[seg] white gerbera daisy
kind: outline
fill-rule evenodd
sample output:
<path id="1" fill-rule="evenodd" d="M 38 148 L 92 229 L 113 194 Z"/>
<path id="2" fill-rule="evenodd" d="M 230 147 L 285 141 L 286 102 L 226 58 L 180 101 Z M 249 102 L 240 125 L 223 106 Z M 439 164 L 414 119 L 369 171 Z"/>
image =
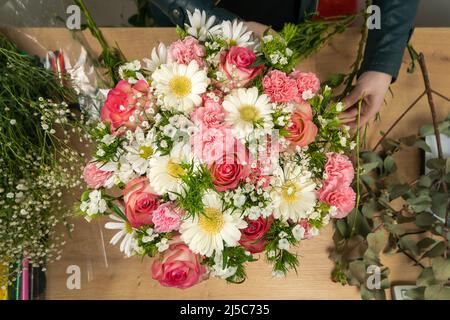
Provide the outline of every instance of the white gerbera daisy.
<path id="1" fill-rule="evenodd" d="M 273 189 L 271 193 L 271 197 L 274 205 L 274 217 L 285 221 L 290 219 L 296 222 L 302 218 L 306 218 L 314 212 L 314 208 L 316 204 L 316 191 L 315 193 L 316 184 L 311 178 L 309 173 L 304 171 L 298 166 L 292 163 L 290 163 L 285 165 L 284 170 L 278 168 L 274 170 L 273 185 Z"/>
<path id="2" fill-rule="evenodd" d="M 133 255 L 136 245 L 135 234 L 136 234 L 135 230 L 131 227 L 129 223 L 120 218 L 113 215 L 108 215 L 114 222 L 108 222 L 104 225 L 106 229 L 115 230 L 120 230 L 111 238 L 110 243 L 115 246 L 122 238 L 120 245 L 120 251 L 124 253 L 128 257 Z"/>
<path id="3" fill-rule="evenodd" d="M 206 11 L 200 11 L 199 9 L 195 9 L 193 14 L 188 9 L 187 11 L 189 22 L 189 24 L 185 24 L 186 29 L 188 34 L 195 37 L 201 41 L 205 41 L 208 35 L 208 33 L 215 21 L 215 16 L 210 17 L 206 21 Z"/>
<path id="4" fill-rule="evenodd" d="M 234 91 L 225 97 L 223 104 L 223 106 L 227 113 L 225 121 L 232 125 L 233 134 L 240 139 L 247 137 L 256 127 L 265 128 L 271 125 L 271 119 L 272 107 L 266 94 L 260 95 L 259 96 L 257 88 L 253 87 L 248 89 L 241 88 Z"/>
<path id="5" fill-rule="evenodd" d="M 128 152 L 126 158 L 129 162 L 135 172 L 141 175 L 145 174 L 149 167 L 149 162 L 150 158 L 157 155 L 156 150 L 156 146 L 154 136 L 154 131 L 149 131 L 146 135 L 141 128 L 137 128 L 133 135 L 133 140 L 126 146 L 123 148 Z"/>
<path id="6" fill-rule="evenodd" d="M 253 31 L 247 31 L 247 26 L 241 21 L 236 20 L 232 21 L 227 20 L 222 22 L 221 24 L 216 26 L 211 29 L 211 33 L 218 36 L 222 37 L 231 47 L 236 45 L 242 47 L 247 47 L 252 46 L 256 43 L 253 40 Z"/>
<path id="7" fill-rule="evenodd" d="M 188 66 L 175 63 L 161 65 L 152 75 L 152 77 L 157 94 L 161 95 L 167 108 L 173 109 L 181 112 L 188 113 L 196 106 L 198 106 L 202 103 L 201 95 L 205 92 L 208 85 L 208 80 L 206 70 L 200 69 L 196 61 L 191 61 Z"/>
<path id="8" fill-rule="evenodd" d="M 184 192 L 184 186 L 181 178 L 186 174 L 186 170 L 182 167 L 182 163 L 190 163 L 192 159 L 192 153 L 191 155 L 190 145 L 180 142 L 173 147 L 170 155 L 163 156 L 150 159 L 150 168 L 148 171 L 148 176 L 152 187 L 158 195 L 169 193 L 169 197 L 173 198 L 176 197 L 176 193 L 180 193 Z"/>
<path id="9" fill-rule="evenodd" d="M 215 191 L 210 191 L 204 194 L 203 199 L 204 210 L 202 214 L 194 216 L 185 220 L 180 227 L 181 238 L 189 247 L 193 252 L 208 256 L 212 255 L 214 251 L 218 253 L 222 252 L 224 247 L 224 240 L 227 246 L 236 246 L 241 236 L 240 229 L 246 228 L 247 224 L 238 214 L 232 214 L 230 210 L 224 210 L 219 196 Z"/>
<path id="10" fill-rule="evenodd" d="M 149 59 L 147 58 L 143 59 L 146 65 L 147 69 L 153 72 L 157 69 L 158 69 L 160 65 L 165 64 L 167 61 L 167 50 L 166 46 L 162 43 L 158 44 L 158 48 L 154 47 L 151 54 L 151 58 Z"/>

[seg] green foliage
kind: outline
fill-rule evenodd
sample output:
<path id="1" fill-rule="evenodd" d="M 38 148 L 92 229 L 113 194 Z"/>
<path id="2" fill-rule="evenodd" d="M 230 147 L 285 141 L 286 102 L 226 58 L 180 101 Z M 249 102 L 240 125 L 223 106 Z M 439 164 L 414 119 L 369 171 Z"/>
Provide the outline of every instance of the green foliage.
<path id="1" fill-rule="evenodd" d="M 396 140 L 386 138 L 381 152 L 363 150 L 359 152 L 360 169 L 358 182 L 361 193 L 361 204 L 344 219 L 336 221 L 333 239 L 336 246 L 329 257 L 336 262 L 332 276 L 334 281 L 359 286 L 363 299 L 385 299 L 384 289 L 389 287 L 388 270 L 382 263 L 379 254 L 383 252 L 404 254 L 424 269 L 417 281 L 417 288 L 408 292 L 409 296 L 415 299 L 450 299 L 448 281 L 450 277 L 450 265 L 448 239 L 448 229 L 449 183 L 446 177 L 448 173 L 447 165 L 448 159 L 432 159 L 427 162 L 427 166 L 430 170 L 428 174 L 420 176 L 416 181 L 409 183 L 403 182 L 397 172 L 396 154 L 407 148 L 429 149 L 424 140 L 424 135 L 432 133 L 428 125 L 421 129 L 421 134 Z M 381 271 L 381 289 L 370 289 L 367 285 L 369 266 L 378 266 Z M 445 131 L 448 126 L 448 118 L 438 125 Z M 426 266 L 430 258 L 430 268 Z"/>

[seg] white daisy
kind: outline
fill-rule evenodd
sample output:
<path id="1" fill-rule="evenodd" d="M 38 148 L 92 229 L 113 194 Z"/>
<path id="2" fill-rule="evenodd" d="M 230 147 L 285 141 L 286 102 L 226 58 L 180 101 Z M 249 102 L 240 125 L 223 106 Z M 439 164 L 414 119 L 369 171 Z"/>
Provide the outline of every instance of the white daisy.
<path id="1" fill-rule="evenodd" d="M 157 69 L 158 69 L 160 65 L 165 64 L 167 61 L 167 50 L 166 46 L 162 43 L 160 43 L 157 49 L 154 47 L 151 54 L 151 58 L 149 59 L 147 58 L 143 59 L 146 65 L 147 69 L 153 72 Z"/>
<path id="2" fill-rule="evenodd" d="M 241 88 L 233 91 L 233 92 L 225 97 L 223 104 L 223 106 L 227 113 L 225 121 L 232 125 L 233 133 L 235 136 L 241 139 L 246 137 L 253 132 L 254 128 L 266 128 L 271 126 L 271 117 L 272 109 L 266 94 L 260 95 L 258 93 L 258 89 L 254 87 L 247 89 Z"/>
<path id="3" fill-rule="evenodd" d="M 273 189 L 271 195 L 275 209 L 274 210 L 274 217 L 285 221 L 290 219 L 296 222 L 303 218 L 307 218 L 314 210 L 316 203 L 316 193 L 315 191 L 316 185 L 311 178 L 309 173 L 304 171 L 298 166 L 292 163 L 285 164 L 284 170 L 278 168 L 274 170 L 273 185 Z"/>
<path id="4" fill-rule="evenodd" d="M 216 26 L 211 29 L 211 33 L 218 36 L 222 37 L 231 47 L 236 45 L 242 47 L 247 47 L 252 46 L 256 43 L 253 40 L 253 31 L 247 31 L 247 26 L 241 21 L 235 20 L 232 22 L 228 20 L 221 23 L 221 24 Z"/>
<path id="5" fill-rule="evenodd" d="M 102 193 L 98 190 L 94 190 L 89 193 L 89 197 L 88 200 L 84 201 L 80 204 L 80 210 L 90 216 L 103 213 L 107 210 L 107 206 L 106 202 L 102 197 Z"/>
<path id="6" fill-rule="evenodd" d="M 108 215 L 114 222 L 108 222 L 104 225 L 106 229 L 115 230 L 120 230 L 111 238 L 110 243 L 115 246 L 122 238 L 120 245 L 120 251 L 124 253 L 128 258 L 132 255 L 136 246 L 135 234 L 136 234 L 135 230 L 131 227 L 129 223 L 120 218 L 113 215 Z"/>
<path id="7" fill-rule="evenodd" d="M 227 246 L 236 246 L 241 236 L 240 229 L 246 228 L 247 224 L 238 214 L 232 214 L 230 210 L 224 210 L 219 196 L 215 191 L 210 191 L 204 194 L 203 199 L 204 210 L 202 214 L 196 215 L 185 220 L 180 227 L 181 238 L 189 247 L 193 252 L 208 256 L 212 255 L 214 251 L 218 254 L 224 250 L 224 240 Z"/>
<path id="8" fill-rule="evenodd" d="M 188 66 L 175 63 L 162 65 L 152 74 L 152 78 L 154 81 L 154 86 L 156 90 L 156 94 L 162 96 L 164 103 L 167 108 L 173 109 L 181 112 L 188 113 L 196 106 L 198 106 L 202 103 L 201 95 L 205 92 L 208 85 L 208 80 L 206 70 L 200 69 L 196 61 L 191 61 Z"/>
<path id="9" fill-rule="evenodd" d="M 193 14 L 188 10 L 186 10 L 188 15 L 189 24 L 185 24 L 186 29 L 188 34 L 195 37 L 201 41 L 205 41 L 208 35 L 209 31 L 213 25 L 215 21 L 215 16 L 211 16 L 206 21 L 206 11 L 200 11 L 199 9 L 195 9 Z"/>
<path id="10" fill-rule="evenodd" d="M 149 161 L 152 156 L 157 156 L 155 143 L 154 136 L 154 131 L 149 131 L 146 135 L 141 128 L 137 128 L 133 135 L 132 141 L 126 146 L 123 147 L 127 152 L 126 158 L 129 162 L 135 172 L 141 175 L 145 174 L 149 166 Z"/>
<path id="11" fill-rule="evenodd" d="M 192 155 L 190 152 L 190 148 L 189 144 L 179 143 L 173 147 L 170 155 L 163 156 L 150 159 L 150 168 L 147 173 L 152 187 L 158 195 L 169 193 L 169 197 L 173 198 L 176 197 L 176 193 L 180 193 L 184 192 L 184 186 L 181 178 L 186 174 L 186 170 L 182 167 L 182 163 L 188 163 L 192 160 Z"/>

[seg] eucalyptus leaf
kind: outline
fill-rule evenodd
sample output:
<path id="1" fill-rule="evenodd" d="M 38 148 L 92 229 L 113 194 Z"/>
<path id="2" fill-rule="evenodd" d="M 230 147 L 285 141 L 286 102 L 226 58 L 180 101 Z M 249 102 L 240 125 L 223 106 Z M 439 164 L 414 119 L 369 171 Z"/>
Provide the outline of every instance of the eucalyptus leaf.
<path id="1" fill-rule="evenodd" d="M 352 261 L 349 265 L 349 270 L 352 276 L 353 277 L 361 284 L 365 282 L 366 277 L 367 273 L 366 267 L 363 261 L 359 260 L 355 260 L 357 261 Z"/>
<path id="2" fill-rule="evenodd" d="M 443 254 L 446 248 L 445 243 L 442 241 L 437 242 L 432 248 L 423 255 L 424 258 L 429 257 L 427 258 L 432 258 L 440 256 Z"/>
<path id="3" fill-rule="evenodd" d="M 396 171 L 397 167 L 394 158 L 391 156 L 387 156 L 384 160 L 384 168 L 387 174 L 390 174 Z"/>
<path id="4" fill-rule="evenodd" d="M 437 215 L 442 218 L 444 218 L 448 205 L 449 200 L 448 198 L 448 194 L 441 192 L 437 192 L 439 193 L 434 193 L 432 196 L 432 211 Z"/>
<path id="5" fill-rule="evenodd" d="M 404 195 L 411 190 L 410 186 L 407 184 L 393 184 L 388 186 L 389 199 L 392 201 Z"/>
<path id="6" fill-rule="evenodd" d="M 427 212 L 426 212 L 418 215 L 415 222 L 417 226 L 422 227 L 428 227 L 432 225 L 436 220 L 436 218 L 431 214 Z"/>
<path id="7" fill-rule="evenodd" d="M 399 244 L 402 249 L 410 252 L 415 256 L 419 256 L 419 249 L 415 241 L 408 235 L 404 236 L 402 236 L 399 241 Z"/>
<path id="8" fill-rule="evenodd" d="M 427 267 L 423 269 L 417 280 L 416 285 L 419 287 L 425 287 L 434 284 L 436 284 L 436 279 L 435 281 L 434 273 L 431 267 Z"/>
<path id="9" fill-rule="evenodd" d="M 375 199 L 371 199 L 364 203 L 364 204 L 362 208 L 362 212 L 366 218 L 372 219 L 374 214 L 379 210 L 378 204 L 376 200 Z"/>
<path id="10" fill-rule="evenodd" d="M 431 285 L 425 289 L 425 293 L 424 293 L 426 301 L 427 300 L 450 300 L 450 287 L 446 287 L 441 285 Z"/>
<path id="11" fill-rule="evenodd" d="M 450 277 L 450 258 L 437 257 L 432 259 L 432 268 L 434 272 L 435 277 L 437 280 L 446 282 Z"/>
<path id="12" fill-rule="evenodd" d="M 421 250 L 427 249 L 428 248 L 432 245 L 436 243 L 436 240 L 427 237 L 420 240 L 417 244 L 418 248 Z"/>
<path id="13" fill-rule="evenodd" d="M 383 230 L 382 230 L 375 233 L 371 233 L 367 235 L 367 240 L 369 248 L 378 254 L 379 253 L 383 250 L 387 243 L 388 237 L 387 233 Z"/>
<path id="14" fill-rule="evenodd" d="M 446 160 L 442 159 L 430 159 L 426 162 L 426 166 L 431 169 L 438 170 L 444 170 L 446 166 Z"/>
<path id="15" fill-rule="evenodd" d="M 418 287 L 416 288 L 410 289 L 406 291 L 406 296 L 413 300 L 424 300 L 425 296 L 424 298 L 425 287 Z"/>
<path id="16" fill-rule="evenodd" d="M 425 141 L 421 139 L 420 139 L 416 140 L 416 141 L 413 146 L 414 146 L 423 150 L 427 152 L 431 152 L 431 149 Z"/>
<path id="17" fill-rule="evenodd" d="M 366 163 L 361 166 L 363 174 L 364 173 L 368 173 L 375 169 L 379 167 L 379 163 L 377 162 L 369 162 L 371 163 Z"/>

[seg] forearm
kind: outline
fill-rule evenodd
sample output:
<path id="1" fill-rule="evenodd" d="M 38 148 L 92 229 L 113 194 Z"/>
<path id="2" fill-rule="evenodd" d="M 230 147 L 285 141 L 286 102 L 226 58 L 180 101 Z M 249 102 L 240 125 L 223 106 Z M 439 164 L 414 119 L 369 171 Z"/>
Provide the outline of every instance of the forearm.
<path id="1" fill-rule="evenodd" d="M 381 29 L 370 29 L 365 51 L 365 57 L 361 68 L 360 73 L 367 71 L 377 71 L 386 73 L 392 76 L 394 82 L 397 77 L 401 64 L 404 50 L 409 40 L 411 34 L 419 0 L 373 0 L 372 3 L 380 7 L 381 15 Z"/>
<path id="2" fill-rule="evenodd" d="M 151 2 L 161 10 L 165 14 L 166 14 L 173 23 L 181 26 L 188 22 L 186 11 L 188 10 L 192 12 L 196 9 L 206 12 L 207 17 L 212 16 L 212 15 L 216 16 L 218 22 L 225 20 L 232 20 L 238 17 L 234 14 L 226 10 L 215 6 L 212 0 L 151 0 Z"/>

